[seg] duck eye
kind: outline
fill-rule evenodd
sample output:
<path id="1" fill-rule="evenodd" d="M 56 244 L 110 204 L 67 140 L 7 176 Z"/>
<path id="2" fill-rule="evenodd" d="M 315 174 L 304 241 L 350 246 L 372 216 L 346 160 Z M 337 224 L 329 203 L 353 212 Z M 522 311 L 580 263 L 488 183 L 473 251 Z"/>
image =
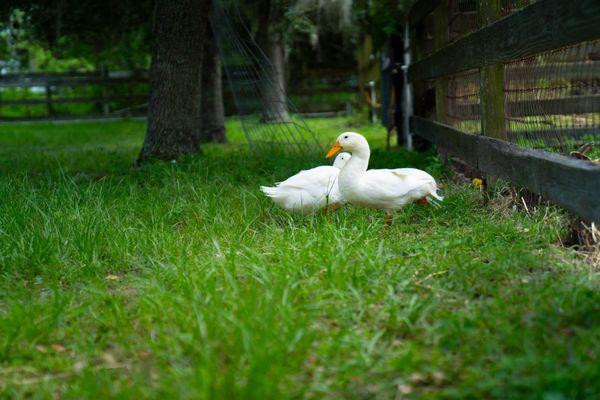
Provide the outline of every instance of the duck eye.
<path id="1" fill-rule="evenodd" d="M 344 135 L 344 139 L 348 139 L 348 138 L 347 134 L 345 137 Z"/>

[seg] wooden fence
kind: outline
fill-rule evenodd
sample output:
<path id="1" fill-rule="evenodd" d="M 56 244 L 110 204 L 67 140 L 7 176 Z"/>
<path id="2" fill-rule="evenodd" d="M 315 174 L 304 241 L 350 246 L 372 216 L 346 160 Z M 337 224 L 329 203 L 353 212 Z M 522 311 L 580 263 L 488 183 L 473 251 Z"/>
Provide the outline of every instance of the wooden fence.
<path id="1" fill-rule="evenodd" d="M 144 104 L 147 100 L 146 90 L 134 92 L 132 89 L 133 85 L 147 85 L 147 71 L 112 71 L 107 72 L 29 73 L 16 73 L 0 75 L 0 120 L 8 121 L 17 120 L 60 119 L 85 118 L 99 118 L 123 115 L 142 115 L 143 111 L 138 113 L 136 105 Z M 70 104 L 87 104 L 95 106 L 96 112 L 81 114 L 60 113 L 56 111 L 57 106 Z M 34 115 L 27 111 L 25 115 L 9 116 L 3 116 L 3 111 L 12 106 L 26 106 L 25 111 L 43 105 L 46 113 L 39 112 Z M 33 96 L 29 93 L 21 98 L 21 94 L 7 98 L 7 89 L 38 89 L 37 93 L 44 96 Z M 65 90 L 77 93 L 77 88 L 93 87 L 96 94 L 83 96 L 79 95 L 71 96 L 64 95 Z M 125 94 L 110 94 L 116 88 L 120 89 Z M 121 104 L 116 109 L 113 104 Z"/>
<path id="2" fill-rule="evenodd" d="M 0 121 L 17 121 L 107 118 L 127 116 L 145 116 L 147 109 L 148 71 L 99 71 L 93 72 L 44 73 L 16 73 L 0 75 Z M 346 97 L 352 99 L 353 94 L 358 94 L 358 88 L 347 79 L 338 78 L 341 83 L 312 87 L 304 82 L 291 88 L 290 95 L 299 99 L 298 110 L 308 113 L 346 110 L 348 101 Z M 36 89 L 37 97 L 30 93 L 26 96 L 7 96 L 6 89 Z M 79 104 L 88 105 L 86 113 L 73 113 L 68 110 L 56 110 L 63 105 L 77 105 Z M 225 84 L 225 102 L 230 105 L 225 111 L 234 114 L 233 102 Z M 3 115 L 13 106 L 23 106 L 23 115 Z M 327 99 L 329 94 L 348 94 L 341 98 Z M 85 88 L 94 90 L 83 90 L 87 95 L 72 95 Z M 330 70 L 314 71 L 326 77 Z M 337 76 L 343 75 L 336 69 Z M 88 95 L 91 91 L 95 95 Z M 347 76 L 348 71 L 344 70 Z"/>
<path id="3" fill-rule="evenodd" d="M 448 44 L 447 20 L 448 0 L 418 0 L 410 11 L 408 21 L 411 31 L 413 62 L 409 67 L 409 80 L 413 87 L 413 107 L 415 116 L 411 116 L 411 132 L 430 141 L 487 175 L 505 179 L 518 186 L 524 187 L 586 219 L 600 223 L 600 166 L 590 162 L 540 150 L 523 148 L 508 142 L 509 136 L 506 130 L 505 118 L 514 114 L 516 110 L 527 109 L 526 104 L 512 104 L 504 99 L 504 79 L 520 74 L 519 67 L 510 66 L 505 68 L 504 64 L 534 56 L 544 52 L 600 38 L 600 3 L 596 0 L 539 0 L 503 18 L 500 11 L 502 0 L 478 0 L 478 18 L 481 23 L 481 28 Z M 480 102 L 461 105 L 463 114 L 469 118 L 481 120 L 481 135 L 466 134 L 444 121 L 449 76 L 469 70 L 479 70 L 474 79 L 479 81 Z M 549 113 L 556 110 L 578 113 L 600 113 L 600 95 L 595 94 L 584 98 L 562 98 L 545 100 L 541 112 Z M 422 22 L 432 14 L 436 25 L 431 45 L 436 50 L 427 55 L 423 49 L 426 39 L 422 32 Z M 549 73 L 559 67 L 577 74 L 578 66 L 574 63 L 569 66 L 551 64 L 540 66 L 538 73 Z M 431 101 L 426 94 L 427 81 L 435 80 L 434 120 L 425 117 L 431 114 Z M 600 79 L 600 63 L 594 63 L 590 70 L 596 71 L 595 79 Z"/>

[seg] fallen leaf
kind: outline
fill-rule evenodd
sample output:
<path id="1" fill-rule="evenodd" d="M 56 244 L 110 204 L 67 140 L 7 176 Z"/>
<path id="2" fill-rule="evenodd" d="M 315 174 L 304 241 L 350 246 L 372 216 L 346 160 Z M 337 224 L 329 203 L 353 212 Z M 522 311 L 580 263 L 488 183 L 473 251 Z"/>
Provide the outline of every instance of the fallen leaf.
<path id="1" fill-rule="evenodd" d="M 412 387 L 409 385 L 402 383 L 400 384 L 398 384 L 398 391 L 402 394 L 410 394 L 412 391 Z"/>
<path id="2" fill-rule="evenodd" d="M 438 385 L 442 384 L 445 380 L 446 379 L 444 374 L 443 373 L 438 371 L 434 371 L 432 374 L 432 377 L 435 384 Z"/>
<path id="3" fill-rule="evenodd" d="M 426 381 L 425 380 L 425 376 L 419 373 L 414 373 L 410 375 L 409 380 L 414 383 L 418 383 Z"/>
<path id="4" fill-rule="evenodd" d="M 110 274 L 105 277 L 106 280 L 110 280 L 115 281 L 120 279 L 119 276 Z"/>
<path id="5" fill-rule="evenodd" d="M 48 349 L 44 346 L 39 344 L 34 347 L 40 352 L 43 353 L 47 353 Z"/>
<path id="6" fill-rule="evenodd" d="M 81 373 L 80 372 L 87 367 L 87 362 L 84 360 L 79 360 L 81 361 L 77 361 L 73 366 L 73 370 L 77 373 Z"/>
<path id="7" fill-rule="evenodd" d="M 147 358 L 151 356 L 152 354 L 152 352 L 148 350 L 142 350 L 138 352 L 138 356 L 142 358 Z"/>
<path id="8" fill-rule="evenodd" d="M 102 361 L 104 361 L 109 367 L 114 366 L 117 364 L 118 364 L 116 359 L 112 354 L 108 353 L 104 353 L 101 357 Z"/>
<path id="9" fill-rule="evenodd" d="M 306 361 L 305 360 L 305 365 L 310 368 L 314 367 L 318 362 L 318 358 L 314 355 L 309 355 Z"/>
<path id="10" fill-rule="evenodd" d="M 57 352 L 62 353 L 67 351 L 66 348 L 65 348 L 59 344 L 52 344 L 51 347 Z"/>

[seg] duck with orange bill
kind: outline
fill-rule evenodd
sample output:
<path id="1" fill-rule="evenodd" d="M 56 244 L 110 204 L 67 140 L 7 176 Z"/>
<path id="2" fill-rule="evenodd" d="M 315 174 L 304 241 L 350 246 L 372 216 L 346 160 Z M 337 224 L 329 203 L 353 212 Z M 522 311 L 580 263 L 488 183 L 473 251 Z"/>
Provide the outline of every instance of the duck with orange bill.
<path id="1" fill-rule="evenodd" d="M 335 143 L 327 155 L 328 159 L 342 150 L 351 152 L 352 156 L 341 170 L 338 179 L 338 184 L 341 195 L 347 201 L 353 204 L 385 211 L 387 215 L 385 225 L 389 224 L 396 211 L 408 204 L 415 202 L 422 204 L 442 201 L 443 197 L 437 194 L 437 185 L 435 179 L 424 171 L 412 168 L 384 169 L 368 169 L 370 154 L 370 148 L 366 139 L 360 134 L 353 132 L 346 132 L 339 135 Z"/>

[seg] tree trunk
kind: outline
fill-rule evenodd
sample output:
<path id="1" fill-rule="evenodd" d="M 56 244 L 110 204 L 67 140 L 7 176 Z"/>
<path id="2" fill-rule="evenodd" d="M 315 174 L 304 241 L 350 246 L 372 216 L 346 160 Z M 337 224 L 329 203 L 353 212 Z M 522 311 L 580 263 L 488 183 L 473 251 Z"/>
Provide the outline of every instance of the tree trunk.
<path id="1" fill-rule="evenodd" d="M 201 79 L 202 49 L 207 30 L 210 0 L 158 0 L 155 7 L 153 31 L 154 41 L 150 74 L 150 90 L 147 135 L 137 162 L 153 159 L 170 160 L 186 154 L 195 154 L 200 152 L 199 140 L 201 131 Z"/>
<path id="2" fill-rule="evenodd" d="M 220 59 L 211 29 L 207 31 L 207 39 L 204 45 L 202 65 L 202 108 L 201 112 L 202 126 L 201 142 L 206 142 L 227 143 L 222 89 L 222 72 Z"/>
<path id="3" fill-rule="evenodd" d="M 272 4 L 271 0 L 261 0 L 257 5 L 259 11 L 258 16 L 258 23 L 257 42 L 263 49 L 270 62 L 265 67 L 265 75 L 261 92 L 264 106 L 263 113 L 264 120 L 270 122 L 285 122 L 289 121 L 289 116 L 288 112 L 285 79 L 285 67 L 283 39 L 280 32 L 274 32 L 272 25 L 273 21 L 283 17 L 282 10 L 277 8 L 280 4 Z"/>
<path id="4" fill-rule="evenodd" d="M 265 84 L 263 88 L 263 94 L 265 101 L 265 120 L 271 122 L 286 122 L 290 120 L 288 112 L 286 91 L 285 73 L 284 48 L 280 35 L 276 34 L 271 34 L 268 40 L 268 45 L 267 54 L 269 58 L 270 64 L 267 69 L 268 75 L 265 80 Z"/>

